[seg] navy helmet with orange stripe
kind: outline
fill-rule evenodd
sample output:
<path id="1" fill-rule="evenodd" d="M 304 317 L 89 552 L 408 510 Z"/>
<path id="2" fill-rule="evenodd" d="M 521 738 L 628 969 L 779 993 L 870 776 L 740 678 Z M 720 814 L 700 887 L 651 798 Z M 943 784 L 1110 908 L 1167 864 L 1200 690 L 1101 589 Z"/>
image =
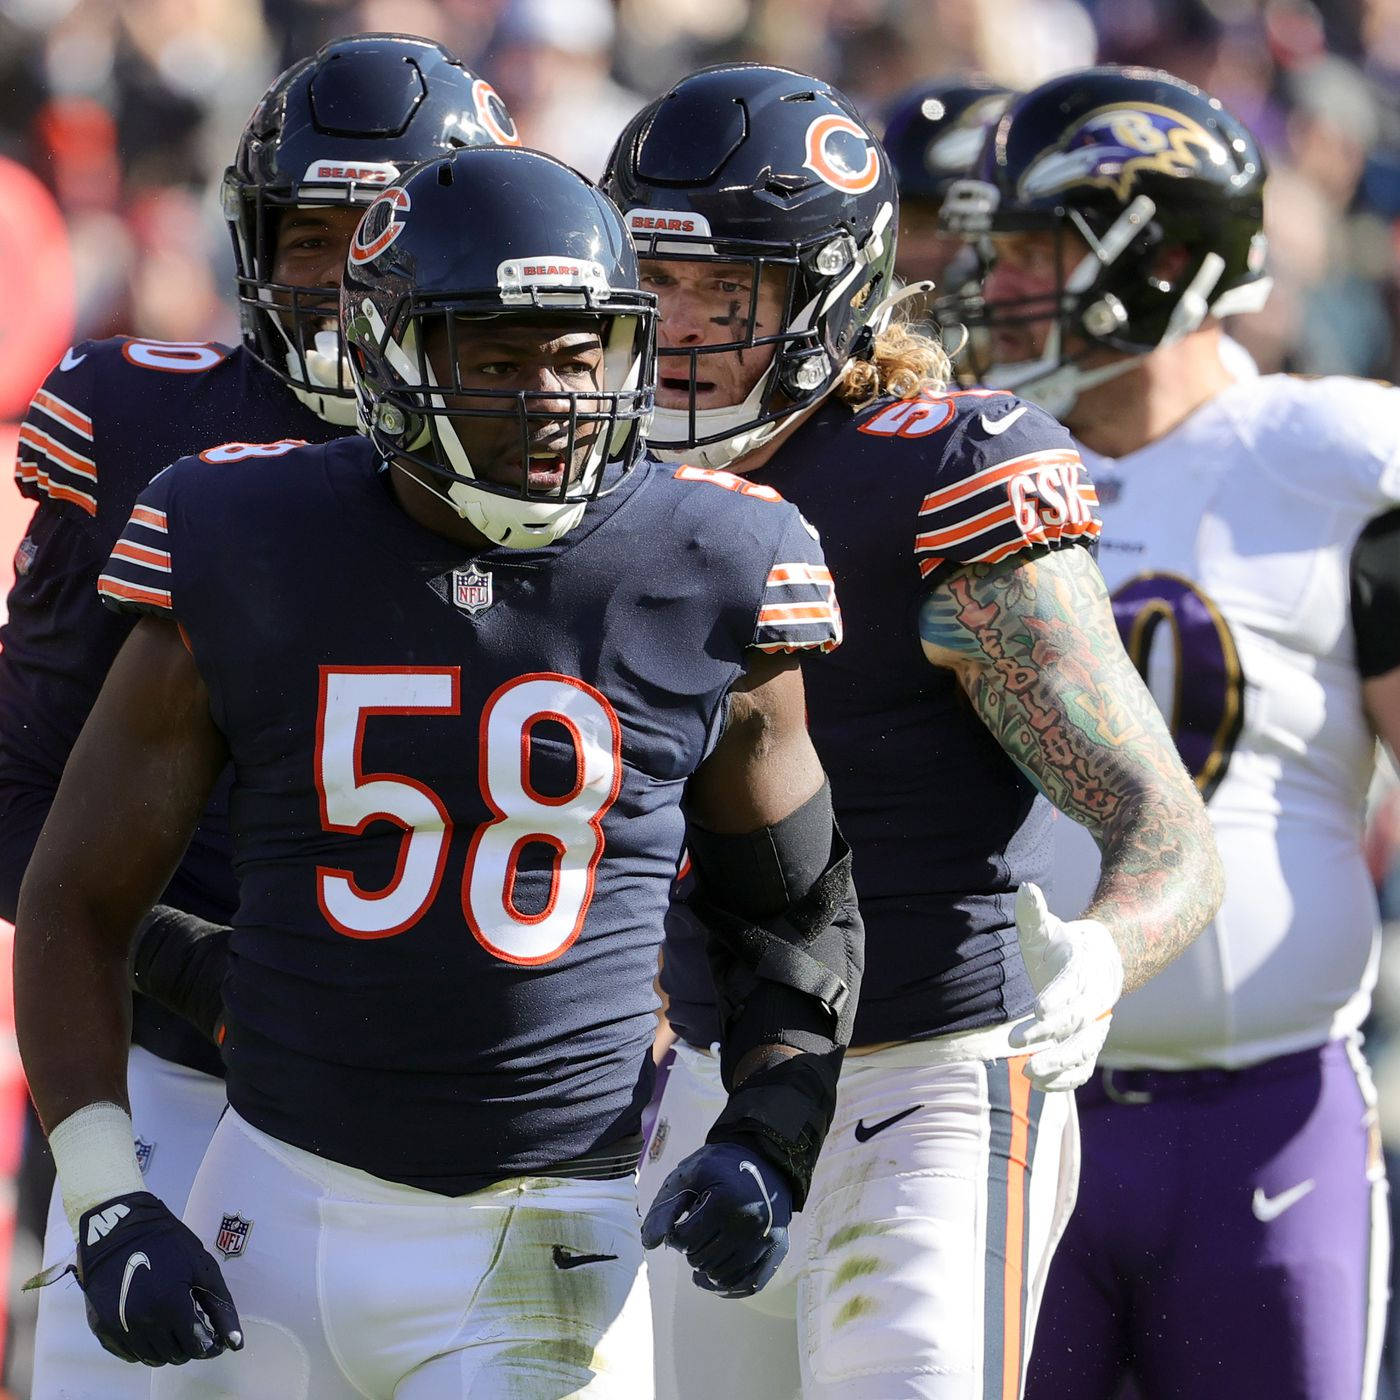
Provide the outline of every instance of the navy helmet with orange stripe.
<path id="1" fill-rule="evenodd" d="M 722 466 L 756 447 L 779 429 L 784 418 L 816 401 L 831 388 L 849 358 L 869 351 L 873 321 L 891 288 L 898 196 L 888 158 L 849 98 L 826 82 L 788 70 L 754 63 L 706 68 L 682 80 L 628 123 L 609 158 L 602 185 L 623 211 L 645 268 L 647 258 L 748 264 L 748 307 L 733 306 L 727 319 L 736 334 L 724 344 L 662 349 L 661 375 L 689 385 L 687 408 L 658 408 L 648 444 L 657 455 Z M 703 409 L 696 389 L 706 381 L 704 357 L 772 347 L 772 363 L 741 404 Z M 776 331 L 761 333 L 757 303 L 764 278 L 784 280 L 783 309 Z"/>
<path id="2" fill-rule="evenodd" d="M 250 351 L 323 419 L 348 426 L 354 424 L 354 396 L 337 333 L 337 286 L 297 287 L 273 275 L 278 225 L 288 208 L 366 207 L 407 168 L 464 147 L 520 144 L 512 119 L 492 87 L 434 41 L 405 34 L 365 34 L 334 40 L 281 74 L 266 91 L 246 124 L 222 187 L 223 212 L 232 234 L 243 341 Z"/>

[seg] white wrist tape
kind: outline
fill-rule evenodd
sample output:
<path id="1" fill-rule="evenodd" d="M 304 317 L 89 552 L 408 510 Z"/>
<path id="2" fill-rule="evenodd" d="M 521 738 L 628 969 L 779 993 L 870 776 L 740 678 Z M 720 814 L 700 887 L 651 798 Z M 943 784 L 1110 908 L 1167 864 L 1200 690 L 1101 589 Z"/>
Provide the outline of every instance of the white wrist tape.
<path id="1" fill-rule="evenodd" d="M 116 1196 L 146 1190 L 135 1152 L 133 1126 L 129 1114 L 112 1102 L 97 1102 L 81 1108 L 56 1125 L 48 1137 L 60 1185 L 65 1213 L 76 1237 L 81 1216 L 91 1208 Z"/>

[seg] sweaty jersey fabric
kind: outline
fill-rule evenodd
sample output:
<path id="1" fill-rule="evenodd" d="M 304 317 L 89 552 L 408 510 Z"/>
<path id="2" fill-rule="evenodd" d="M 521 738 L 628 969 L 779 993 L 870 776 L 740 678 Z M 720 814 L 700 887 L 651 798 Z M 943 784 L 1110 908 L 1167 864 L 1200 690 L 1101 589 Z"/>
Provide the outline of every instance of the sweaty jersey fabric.
<path id="1" fill-rule="evenodd" d="M 1086 455 L 1103 499 L 1104 527 L 1099 556 L 1124 641 L 1166 714 L 1183 757 L 1205 795 L 1226 871 L 1225 901 L 1216 920 L 1179 958 L 1116 1008 L 1102 1063 L 1172 1069 L 1206 1065 L 1236 1067 L 1319 1044 L 1357 1029 L 1367 1012 L 1377 949 L 1377 909 L 1361 845 L 1364 801 L 1373 765 L 1374 740 L 1362 708 L 1355 639 L 1349 615 L 1349 562 L 1364 525 L 1400 500 L 1400 389 L 1344 378 L 1310 380 L 1276 374 L 1233 384 L 1164 438 L 1116 462 Z M 1064 819 L 1057 824 L 1055 908 L 1065 916 L 1082 910 L 1098 874 L 1097 850 L 1082 829 Z"/>
<path id="2" fill-rule="evenodd" d="M 118 338 L 80 343 L 68 351 L 35 394 L 20 432 L 15 475 L 19 490 L 38 506 L 18 551 L 0 653 L 0 914 L 13 919 L 21 880 L 67 759 L 132 621 L 101 606 L 96 589 L 98 576 L 139 495 L 153 476 L 182 455 L 237 438 L 253 442 L 291 437 L 320 441 L 336 432 L 306 409 L 244 350 L 213 346 Z M 237 905 L 226 827 L 226 783 L 216 795 L 163 899 L 184 910 L 223 923 Z M 195 1031 L 145 998 L 137 997 L 133 1038 L 156 1053 L 211 1073 L 222 1072 L 218 1055 Z"/>
<path id="3" fill-rule="evenodd" d="M 914 1039 L 1001 1022 L 1028 1009 L 1033 998 L 1016 942 L 1013 903 L 1020 882 L 1044 879 L 1049 808 L 974 713 L 950 671 L 928 664 L 916 628 L 920 605 L 950 567 L 1089 541 L 1097 534 L 1093 489 L 1066 431 L 1043 411 L 1002 392 L 975 391 L 878 402 L 858 413 L 833 400 L 812 416 L 750 480 L 774 486 L 817 526 L 842 602 L 847 637 L 840 651 L 803 664 L 812 736 L 830 778 L 839 823 L 854 853 L 853 871 L 866 930 L 866 963 L 853 1044 Z M 662 978 L 672 1022 L 687 1041 L 704 1046 L 717 1037 L 713 992 L 694 920 L 679 906 L 671 921 Z"/>
<path id="4" fill-rule="evenodd" d="M 720 736 L 729 688 L 745 669 L 747 649 L 826 649 L 840 636 L 835 599 L 816 536 L 790 505 L 729 475 L 643 463 L 557 544 L 537 550 L 468 550 L 416 524 L 397 504 L 371 445 L 358 437 L 265 459 L 215 452 L 180 462 L 146 490 L 111 558 L 101 589 L 111 604 L 176 619 L 185 631 L 235 768 L 230 813 L 241 893 L 225 990 L 229 1102 L 253 1125 L 286 1142 L 391 1180 L 451 1195 L 563 1161 L 636 1132 L 650 1088 L 656 954 L 684 828 L 680 803 L 686 783 Z"/>

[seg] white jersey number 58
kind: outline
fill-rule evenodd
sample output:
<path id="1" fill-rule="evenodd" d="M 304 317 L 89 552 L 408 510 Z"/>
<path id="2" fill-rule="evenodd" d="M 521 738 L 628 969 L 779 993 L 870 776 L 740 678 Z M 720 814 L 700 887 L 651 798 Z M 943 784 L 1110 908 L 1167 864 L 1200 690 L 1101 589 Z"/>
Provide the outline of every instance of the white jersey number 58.
<path id="1" fill-rule="evenodd" d="M 605 847 L 601 821 L 617 796 L 622 776 L 620 722 L 604 695 L 576 678 L 545 672 L 519 677 L 499 687 L 481 712 L 478 741 L 480 790 L 495 816 L 475 830 L 468 849 L 461 891 L 464 919 L 478 941 L 497 957 L 518 964 L 539 964 L 559 956 L 577 938 L 592 899 L 595 869 Z M 371 939 L 395 936 L 415 924 L 439 895 L 454 823 L 442 798 L 423 782 L 402 773 L 364 774 L 361 759 L 366 722 L 374 716 L 453 715 L 460 713 L 460 668 L 322 668 L 315 773 L 324 830 L 360 835 L 373 821 L 391 821 L 404 829 L 392 880 L 380 890 L 363 890 L 349 869 L 318 867 L 318 902 L 328 922 L 346 936 Z M 576 768 L 571 790 L 557 795 L 537 792 L 530 782 L 530 747 L 535 729 L 546 721 L 563 728 L 573 746 Z M 553 851 L 550 891 L 541 908 L 526 912 L 517 906 L 515 890 L 520 854 L 534 844 Z"/>

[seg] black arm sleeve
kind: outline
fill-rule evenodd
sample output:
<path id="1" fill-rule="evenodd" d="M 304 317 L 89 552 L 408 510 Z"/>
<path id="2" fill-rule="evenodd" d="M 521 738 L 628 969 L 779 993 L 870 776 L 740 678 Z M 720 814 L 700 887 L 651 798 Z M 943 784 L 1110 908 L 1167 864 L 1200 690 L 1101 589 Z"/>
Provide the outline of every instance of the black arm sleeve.
<path id="1" fill-rule="evenodd" d="M 692 825 L 688 844 L 697 882 L 690 904 L 709 934 L 708 952 L 717 993 L 722 1034 L 721 1075 L 731 1097 L 706 1140 L 745 1142 L 787 1171 L 800 1209 L 834 1111 L 837 1076 L 851 1034 L 863 965 L 863 930 L 851 877 L 851 854 L 833 819 L 829 788 L 825 787 L 780 823 L 745 836 L 720 835 Z M 735 1069 L 753 1049 L 774 1044 L 795 1048 L 799 1054 L 766 1065 L 735 1085 Z"/>
<path id="2" fill-rule="evenodd" d="M 1366 679 L 1384 674 L 1400 666 L 1400 508 L 1374 518 L 1362 532 L 1353 550 L 1350 563 L 1351 614 L 1359 673 Z"/>
<path id="3" fill-rule="evenodd" d="M 128 956 L 131 986 L 191 1023 L 208 1038 L 218 1044 L 223 1020 L 222 986 L 227 965 L 231 930 L 166 905 L 155 905 L 142 923 Z"/>

